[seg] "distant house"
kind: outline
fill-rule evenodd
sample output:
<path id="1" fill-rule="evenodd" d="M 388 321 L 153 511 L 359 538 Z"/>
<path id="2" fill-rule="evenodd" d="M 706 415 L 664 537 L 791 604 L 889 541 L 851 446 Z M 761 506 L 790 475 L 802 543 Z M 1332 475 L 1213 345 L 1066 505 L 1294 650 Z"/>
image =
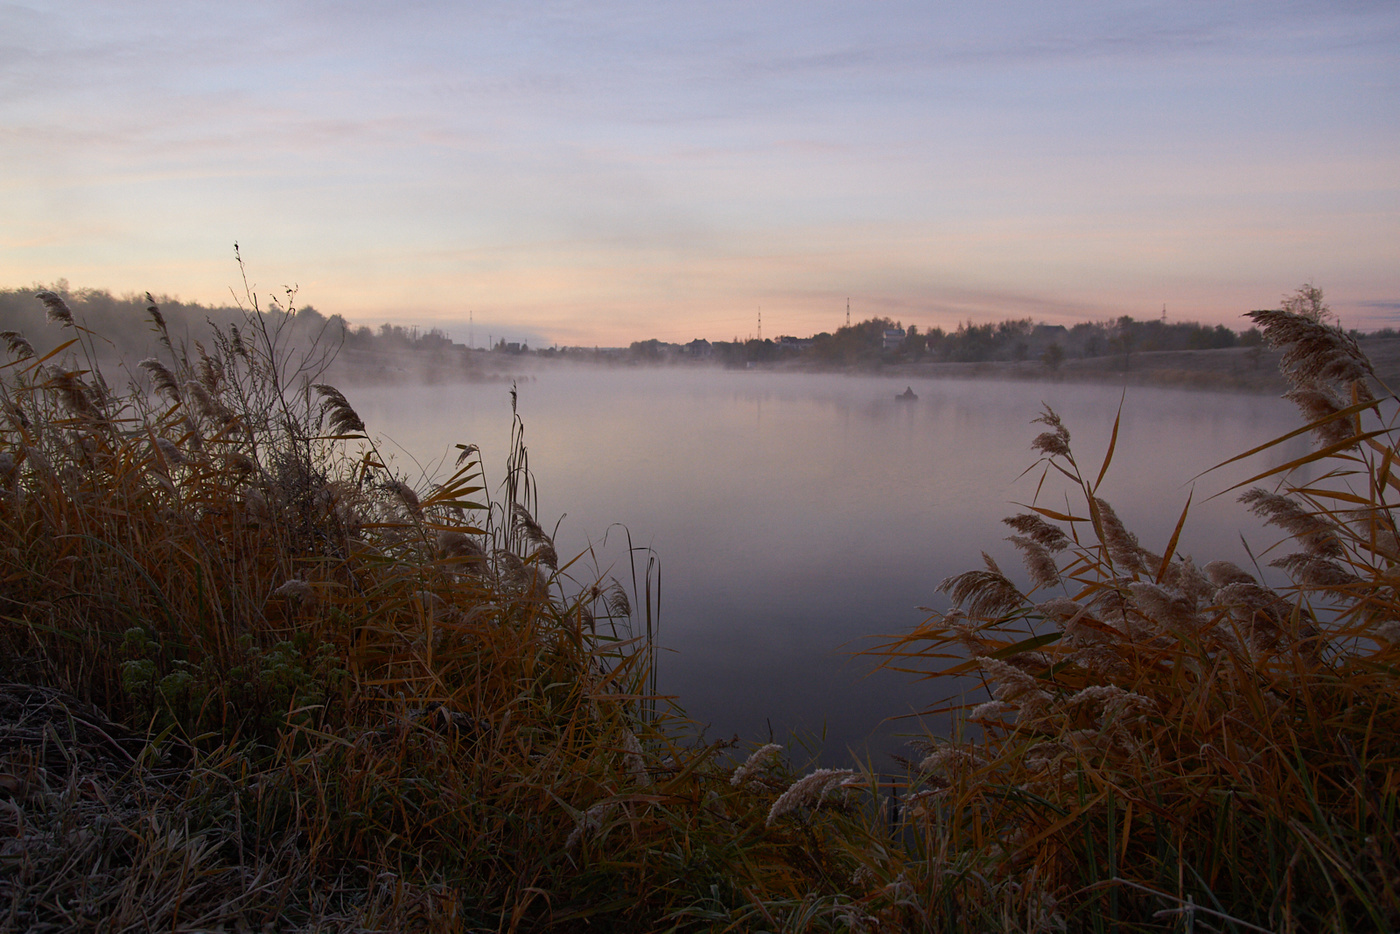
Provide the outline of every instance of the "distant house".
<path id="1" fill-rule="evenodd" d="M 712 345 L 709 341 L 702 339 L 696 339 L 682 346 L 682 353 L 686 356 L 695 359 L 708 359 L 714 356 L 714 350 Z"/>
<path id="2" fill-rule="evenodd" d="M 902 328 L 895 328 L 888 328 L 883 331 L 883 340 L 882 349 L 885 351 L 897 350 L 906 336 L 906 331 Z"/>

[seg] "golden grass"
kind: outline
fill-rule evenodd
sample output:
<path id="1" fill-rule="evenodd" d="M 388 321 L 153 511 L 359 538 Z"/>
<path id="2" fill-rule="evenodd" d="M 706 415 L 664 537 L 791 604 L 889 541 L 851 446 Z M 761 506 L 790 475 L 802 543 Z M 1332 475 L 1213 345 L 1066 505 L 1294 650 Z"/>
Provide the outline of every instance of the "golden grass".
<path id="1" fill-rule="evenodd" d="M 1248 502 L 1297 546 L 1268 559 L 1295 582 L 1283 590 L 1223 561 L 1197 566 L 1168 544 L 1149 553 L 1096 493 L 1112 458 L 1084 472 L 1057 415 L 1043 414 L 1042 484 L 1063 479 L 1080 502 L 1075 512 L 1038 506 L 1008 521 L 1036 589 L 1022 591 L 994 562 L 943 583 L 957 605 L 884 650 L 890 667 L 985 678 L 993 696 L 967 713 L 969 741 L 934 740 L 903 779 L 882 782 L 871 769 L 795 771 L 773 743 L 731 762 L 722 744 L 698 745 L 682 716 L 654 693 L 658 578 L 654 555 L 627 542 L 624 583 L 579 570 L 597 554 L 563 562 L 533 508 L 536 498 L 518 415 L 499 495 L 490 497 L 477 447 L 464 443 L 450 477 L 416 484 L 388 469 L 347 396 L 320 380 L 325 353 L 292 355 L 257 310 L 204 345 L 175 347 L 156 308 L 150 316 L 161 350 L 115 391 L 92 362 L 99 338 L 54 294 L 42 295 L 51 323 L 74 336 L 40 359 L 22 334 L 2 333 L 12 361 L 0 368 L 0 687 L 0 930 L 970 930 L 1344 930 L 1400 924 L 1396 811 L 1400 738 L 1396 575 L 1394 396 L 1371 389 L 1364 359 L 1341 335 L 1284 318 L 1259 322 L 1278 343 L 1319 449 L 1269 475 Z"/>
<path id="2" fill-rule="evenodd" d="M 956 605 L 885 649 L 891 667 L 983 677 L 992 699 L 967 711 L 981 738 L 939 746 L 918 768 L 915 817 L 928 872 L 952 855 L 981 854 L 989 876 L 1013 881 L 1042 899 L 1039 927 L 1303 931 L 1388 930 L 1400 923 L 1400 842 L 1395 823 L 1400 782 L 1400 616 L 1395 569 L 1400 558 L 1392 503 L 1399 489 L 1395 396 L 1368 386 L 1369 363 L 1342 332 L 1283 313 L 1255 313 L 1268 339 L 1283 352 L 1285 374 L 1320 446 L 1312 453 L 1246 482 L 1271 484 L 1243 495 L 1254 511 L 1289 536 L 1269 563 L 1291 575 L 1293 585 L 1279 590 L 1228 562 L 1198 565 L 1175 551 L 1186 512 L 1160 555 L 1144 548 L 1096 493 L 1113 453 L 1091 474 L 1074 457 L 1068 431 L 1053 412 L 1043 414 L 1041 494 L 1065 481 L 1078 509 L 1040 506 L 1009 520 L 1036 587 L 1024 593 L 993 563 L 942 583 Z"/>
<path id="3" fill-rule="evenodd" d="M 0 789 L 10 821 L 0 863 L 5 929 L 474 930 L 711 928 L 819 902 L 826 915 L 851 910 L 852 841 L 886 826 L 843 799 L 808 802 L 770 828 L 764 819 L 793 776 L 776 761 L 736 787 L 721 745 L 696 745 L 684 720 L 658 701 L 650 675 L 659 581 L 653 555 L 628 543 L 629 587 L 611 578 L 578 581 L 532 513 L 533 484 L 518 416 L 500 499 L 489 497 L 477 448 L 466 443 L 449 477 L 418 487 L 388 469 L 346 395 L 319 380 L 319 353 L 294 358 L 259 314 L 188 349 L 172 345 L 157 311 L 151 317 L 163 355 L 143 362 L 116 393 L 91 361 L 96 340 L 59 295 L 43 295 L 52 323 L 75 335 L 40 360 L 21 336 L 6 336 L 13 358 L 0 372 L 0 646 L 10 680 L 48 685 L 40 755 L 30 742 L 0 743 Z M 78 720 L 123 739 L 108 750 Z"/>

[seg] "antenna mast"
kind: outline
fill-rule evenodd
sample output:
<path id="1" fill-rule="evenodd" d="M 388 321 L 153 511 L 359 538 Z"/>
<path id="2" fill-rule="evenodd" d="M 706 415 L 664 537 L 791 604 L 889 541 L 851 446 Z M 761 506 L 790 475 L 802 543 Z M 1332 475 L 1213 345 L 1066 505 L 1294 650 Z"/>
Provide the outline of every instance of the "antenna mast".
<path id="1" fill-rule="evenodd" d="M 757 329 L 757 338 L 761 343 L 762 339 L 762 325 L 761 304 L 758 308 Z"/>
<path id="2" fill-rule="evenodd" d="M 850 300 L 848 296 L 846 307 L 846 320 L 845 324 L 848 329 L 850 326 Z"/>
<path id="3" fill-rule="evenodd" d="M 469 309 L 469 334 L 468 345 L 470 349 L 475 349 L 474 344 L 474 312 Z"/>

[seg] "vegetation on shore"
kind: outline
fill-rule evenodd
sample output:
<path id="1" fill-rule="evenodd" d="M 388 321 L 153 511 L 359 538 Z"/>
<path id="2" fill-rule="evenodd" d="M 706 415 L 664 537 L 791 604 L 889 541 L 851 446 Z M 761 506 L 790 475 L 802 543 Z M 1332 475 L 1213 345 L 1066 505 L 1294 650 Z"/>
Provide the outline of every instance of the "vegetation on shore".
<path id="1" fill-rule="evenodd" d="M 1040 491 L 1029 510 L 1007 520 L 1034 587 L 1023 593 L 992 560 L 942 584 L 956 605 L 886 649 L 891 666 L 980 675 L 991 690 L 988 700 L 965 713 L 982 734 L 975 742 L 939 744 L 919 766 L 926 847 L 982 857 L 983 871 L 1043 892 L 1047 908 L 1082 929 L 1326 931 L 1393 930 L 1400 922 L 1400 600 L 1395 585 L 1400 546 L 1393 508 L 1399 485 L 1395 395 L 1376 395 L 1370 364 L 1349 335 L 1301 314 L 1276 311 L 1252 313 L 1268 341 L 1282 352 L 1282 369 L 1308 425 L 1318 449 L 1250 480 L 1241 501 L 1287 537 L 1261 559 L 1293 581 L 1283 590 L 1266 585 L 1263 572 L 1219 560 L 1200 565 L 1174 550 L 1192 498 L 1187 497 L 1176 533 L 1159 554 L 1144 547 L 1097 493 L 1113 454 L 1092 468 L 1075 459 L 1067 426 L 1048 408 L 1042 415 Z"/>
<path id="2" fill-rule="evenodd" d="M 1400 840 L 1394 827 L 1400 786 L 1400 602 L 1394 587 L 1400 544 L 1389 503 L 1399 490 L 1393 395 L 1374 392 L 1366 360 L 1344 333 L 1293 313 L 1256 313 L 1256 324 L 1278 348 L 1319 449 L 1270 475 L 1249 502 L 1297 544 L 1294 553 L 1260 556 L 1292 576 L 1293 588 L 1270 589 L 1260 573 L 1143 548 L 1095 492 L 1109 464 L 1082 470 L 1057 415 L 1043 413 L 1043 498 L 1062 482 L 1081 505 L 1038 505 L 1010 521 L 1036 587 L 1025 593 L 993 564 L 943 583 L 958 606 L 883 650 L 887 665 L 929 674 L 981 672 L 995 697 L 967 712 L 969 740 L 931 739 L 895 789 L 858 770 L 795 771 L 776 746 L 734 752 L 697 743 L 682 716 L 659 703 L 649 678 L 654 606 L 647 553 L 631 549 L 613 574 L 584 573 L 596 555 L 564 562 L 535 518 L 523 429 L 517 418 L 502 481 L 492 486 L 473 444 L 463 444 L 451 477 L 411 482 L 385 465 L 347 395 L 322 381 L 322 358 L 289 352 L 274 319 L 251 312 L 189 348 L 172 337 L 158 306 L 146 310 L 161 347 L 117 388 L 95 363 L 99 338 L 57 293 L 38 296 L 63 341 L 39 354 L 21 331 L 0 332 L 10 359 L 0 369 L 0 845 L 0 929 L 21 930 L 914 930 L 1349 930 L 1400 924 Z"/>

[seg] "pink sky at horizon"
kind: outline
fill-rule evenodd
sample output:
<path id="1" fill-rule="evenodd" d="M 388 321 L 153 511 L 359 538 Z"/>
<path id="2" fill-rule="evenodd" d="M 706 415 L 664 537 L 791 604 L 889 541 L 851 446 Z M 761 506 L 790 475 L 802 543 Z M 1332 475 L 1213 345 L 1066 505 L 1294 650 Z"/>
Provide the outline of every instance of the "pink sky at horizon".
<path id="1" fill-rule="evenodd" d="M 761 306 L 764 336 L 805 335 L 840 326 L 849 296 L 853 321 L 880 314 L 925 328 L 1024 317 L 1061 323 L 1128 315 L 1241 326 L 1239 317 L 1312 280 L 1349 327 L 1376 328 L 1400 322 L 1400 11 L 1394 3 L 1010 3 L 989 7 L 942 3 L 604 4 L 154 3 L 135 8 L 65 0 L 0 5 L 0 287 L 53 281 L 223 305 L 240 282 L 231 244 L 239 241 L 250 278 L 264 295 L 297 283 L 301 302 L 358 323 L 439 326 L 465 341 L 470 311 L 477 344 L 488 335 L 566 346 L 753 336 Z"/>

